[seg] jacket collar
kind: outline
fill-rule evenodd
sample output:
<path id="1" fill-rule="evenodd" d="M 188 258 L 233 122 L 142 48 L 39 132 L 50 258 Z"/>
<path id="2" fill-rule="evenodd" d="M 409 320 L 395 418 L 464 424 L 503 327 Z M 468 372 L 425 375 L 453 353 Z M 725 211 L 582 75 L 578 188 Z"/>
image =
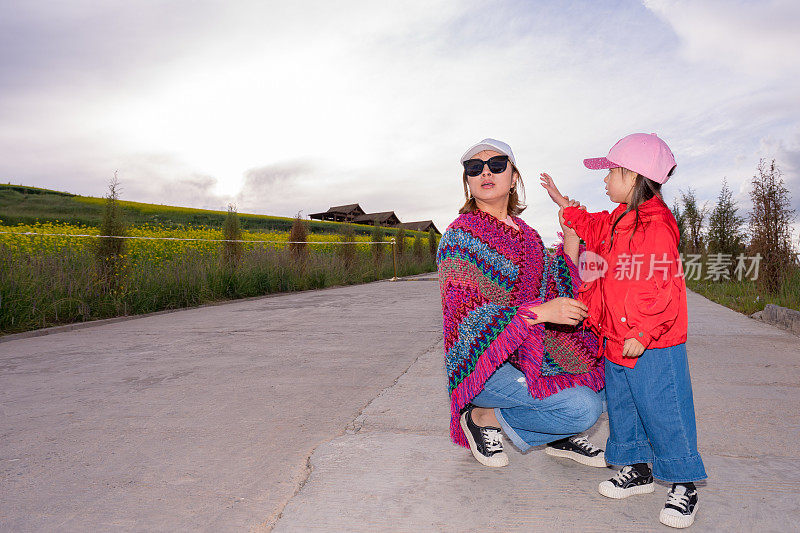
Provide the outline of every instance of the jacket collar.
<path id="1" fill-rule="evenodd" d="M 639 205 L 639 224 L 649 222 L 651 219 L 663 216 L 665 211 L 669 211 L 669 209 L 663 201 L 657 195 Z M 615 229 L 626 229 L 630 228 L 635 224 L 636 218 L 636 214 L 633 210 L 625 214 L 625 215 L 618 223 Z M 612 224 L 627 208 L 628 204 L 621 204 L 612 212 L 611 221 Z"/>

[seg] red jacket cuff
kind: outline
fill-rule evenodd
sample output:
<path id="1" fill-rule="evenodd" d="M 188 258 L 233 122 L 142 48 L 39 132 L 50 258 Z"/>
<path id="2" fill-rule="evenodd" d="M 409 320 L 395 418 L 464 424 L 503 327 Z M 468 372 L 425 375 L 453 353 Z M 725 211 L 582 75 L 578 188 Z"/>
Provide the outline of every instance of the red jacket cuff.
<path id="1" fill-rule="evenodd" d="M 563 217 L 565 222 L 567 226 L 573 227 L 580 222 L 582 215 L 585 215 L 585 211 L 577 207 L 570 206 L 563 209 Z"/>
<path id="2" fill-rule="evenodd" d="M 633 327 L 625 334 L 624 339 L 633 338 L 640 342 L 645 348 L 652 342 L 652 338 L 649 333 L 640 328 Z"/>

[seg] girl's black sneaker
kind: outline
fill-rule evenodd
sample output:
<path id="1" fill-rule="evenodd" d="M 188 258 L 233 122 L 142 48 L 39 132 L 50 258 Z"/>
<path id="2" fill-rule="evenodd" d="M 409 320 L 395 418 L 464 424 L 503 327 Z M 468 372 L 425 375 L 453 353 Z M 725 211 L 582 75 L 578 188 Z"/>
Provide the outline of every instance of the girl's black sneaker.
<path id="1" fill-rule="evenodd" d="M 644 475 L 636 468 L 632 466 L 624 466 L 612 479 L 599 483 L 599 493 L 610 498 L 619 499 L 626 498 L 633 495 L 638 494 L 650 493 L 654 492 L 654 481 L 651 471 Z"/>
<path id="2" fill-rule="evenodd" d="M 668 494 L 666 503 L 660 514 L 660 521 L 665 525 L 676 528 L 686 528 L 693 524 L 696 511 L 698 507 L 698 494 L 696 489 L 680 484 L 674 484 Z"/>
<path id="3" fill-rule="evenodd" d="M 502 434 L 500 428 L 488 426 L 484 427 L 478 426 L 472 421 L 471 412 L 475 407 L 471 405 L 463 411 L 460 420 L 460 424 L 467 438 L 472 454 L 481 464 L 491 467 L 502 467 L 508 465 L 508 457 L 504 450 Z"/>

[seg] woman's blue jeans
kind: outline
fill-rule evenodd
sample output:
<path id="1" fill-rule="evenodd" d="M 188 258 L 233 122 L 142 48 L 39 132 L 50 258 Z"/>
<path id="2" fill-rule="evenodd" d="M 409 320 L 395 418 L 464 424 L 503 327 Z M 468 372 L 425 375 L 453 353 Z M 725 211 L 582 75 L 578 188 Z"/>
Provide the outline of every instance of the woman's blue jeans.
<path id="1" fill-rule="evenodd" d="M 671 347 L 646 349 L 633 368 L 627 368 L 606 360 L 605 371 L 610 433 L 605 452 L 606 461 L 615 465 L 630 465 L 636 463 L 653 463 L 653 476 L 668 482 L 685 482 L 696 481 L 707 478 L 703 463 L 697 450 L 697 438 L 693 398 L 685 343 Z"/>
<path id="2" fill-rule="evenodd" d="M 543 399 L 537 399 L 530 394 L 523 373 L 509 363 L 503 363 L 485 382 L 483 391 L 471 400 L 472 404 L 479 407 L 492 408 L 504 432 L 516 447 L 523 452 L 534 446 L 540 445 L 580 433 L 592 427 L 604 409 L 604 390 L 599 393 L 585 386 L 578 386 L 562 390 Z"/>

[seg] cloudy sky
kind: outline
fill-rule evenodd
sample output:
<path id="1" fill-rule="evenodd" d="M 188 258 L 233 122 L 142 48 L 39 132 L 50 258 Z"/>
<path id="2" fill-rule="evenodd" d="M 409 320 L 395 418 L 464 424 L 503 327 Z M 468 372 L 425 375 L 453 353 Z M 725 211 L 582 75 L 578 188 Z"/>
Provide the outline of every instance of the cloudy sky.
<path id="1" fill-rule="evenodd" d="M 603 193 L 602 173 L 584 169 L 582 158 L 605 155 L 616 140 L 631 132 L 656 132 L 673 147 L 679 172 L 664 188 L 668 202 L 690 186 L 712 203 L 726 177 L 743 209 L 749 208 L 748 185 L 760 157 L 776 158 L 798 208 L 800 198 L 800 1 L 679 0 L 542 2 L 522 1 L 483 2 L 438 0 L 398 2 L 151 1 L 4 1 L 0 2 L 0 180 L 102 197 L 109 179 L 118 170 L 123 199 L 217 209 L 234 202 L 239 211 L 288 216 L 313 213 L 335 205 L 358 202 L 368 212 L 394 210 L 402 221 L 430 219 L 443 231 L 462 203 L 460 154 L 482 137 L 496 137 L 512 145 L 527 186 L 528 206 L 522 217 L 551 243 L 557 230 L 556 210 L 538 184 L 538 173 L 548 171 L 564 192 L 599 210 L 613 207 Z"/>

